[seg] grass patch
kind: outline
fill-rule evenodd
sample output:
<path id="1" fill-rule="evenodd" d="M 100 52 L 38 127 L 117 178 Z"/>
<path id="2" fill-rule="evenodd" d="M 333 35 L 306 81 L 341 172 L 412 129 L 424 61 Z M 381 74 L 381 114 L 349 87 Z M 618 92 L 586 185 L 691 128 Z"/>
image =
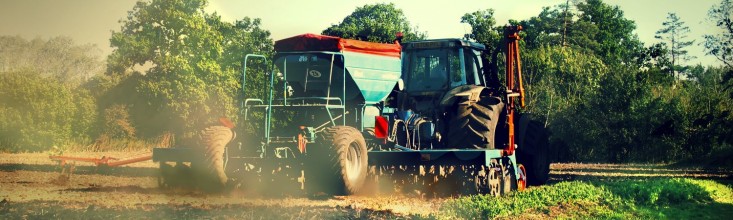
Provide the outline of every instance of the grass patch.
<path id="1" fill-rule="evenodd" d="M 606 187 L 623 199 L 641 205 L 669 205 L 681 203 L 695 203 L 712 202 L 713 200 L 709 192 L 705 191 L 698 183 L 691 179 L 683 179 L 677 178 L 671 179 L 665 178 L 663 179 L 645 179 L 627 180 L 608 182 L 599 182 L 595 185 Z"/>
<path id="2" fill-rule="evenodd" d="M 520 192 L 516 192 L 504 197 L 497 198 L 487 195 L 475 195 L 456 199 L 448 202 L 443 206 L 446 217 L 450 217 L 474 219 L 482 219 L 511 216 L 520 214 L 531 211 L 548 214 L 553 209 L 559 206 L 566 206 L 576 204 L 584 204 L 579 207 L 601 207 L 608 206 L 619 203 L 618 198 L 607 190 L 582 181 L 575 181 L 571 182 L 564 182 L 549 186 L 544 186 L 533 188 Z"/>
<path id="3" fill-rule="evenodd" d="M 711 180 L 700 180 L 685 178 L 658 178 L 656 179 L 625 179 L 614 181 L 579 181 L 563 182 L 553 185 L 537 187 L 498 198 L 485 195 L 478 195 L 463 197 L 446 202 L 441 210 L 442 218 L 486 219 L 491 218 L 561 218 L 626 219 L 630 218 L 675 219 L 681 218 L 686 219 L 726 219 L 733 215 L 733 191 L 731 187 Z"/>

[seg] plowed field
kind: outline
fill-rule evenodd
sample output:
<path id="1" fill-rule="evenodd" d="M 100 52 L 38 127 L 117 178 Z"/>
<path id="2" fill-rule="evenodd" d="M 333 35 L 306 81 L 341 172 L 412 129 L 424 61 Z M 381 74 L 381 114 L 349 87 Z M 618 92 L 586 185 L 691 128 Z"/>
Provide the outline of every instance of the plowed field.
<path id="1" fill-rule="evenodd" d="M 159 218 L 173 218 L 276 219 L 338 219 L 365 218 L 376 219 L 409 218 L 452 218 L 456 215 L 443 215 L 451 210 L 443 206 L 448 203 L 455 203 L 456 198 L 449 196 L 436 198 L 416 193 L 345 196 L 330 196 L 316 197 L 299 195 L 271 196 L 254 195 L 236 190 L 223 194 L 209 194 L 190 190 L 157 188 L 158 164 L 148 161 L 110 169 L 101 169 L 89 163 L 77 162 L 71 175 L 62 175 L 60 166 L 43 153 L 24 154 L 0 154 L 0 219 L 49 218 L 75 219 L 120 218 L 148 219 Z M 732 175 L 731 171 L 671 168 L 659 165 L 572 164 L 552 164 L 550 185 L 571 181 L 610 181 L 614 179 L 677 178 L 713 179 L 729 183 Z M 144 154 L 146 152 L 108 152 L 104 153 L 78 153 L 70 155 L 99 158 L 103 155 L 121 158 Z M 540 218 L 554 218 L 559 216 L 529 208 L 525 217 Z M 506 216 L 522 217 L 515 213 Z"/>

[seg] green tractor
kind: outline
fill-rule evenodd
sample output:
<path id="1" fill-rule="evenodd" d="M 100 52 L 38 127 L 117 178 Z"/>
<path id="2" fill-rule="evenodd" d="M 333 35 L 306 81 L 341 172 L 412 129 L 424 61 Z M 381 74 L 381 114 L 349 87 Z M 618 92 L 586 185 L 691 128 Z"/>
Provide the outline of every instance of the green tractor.
<path id="1" fill-rule="evenodd" d="M 490 158 L 497 164 L 484 166 L 514 171 L 517 178 L 525 178 L 529 185 L 540 185 L 545 183 L 549 176 L 549 151 L 548 134 L 542 123 L 533 119 L 532 114 L 520 114 L 517 110 L 518 105 L 524 107 L 524 90 L 522 85 L 521 68 L 518 44 L 520 26 L 507 26 L 505 30 L 506 82 L 502 85 L 496 72 L 492 73 L 491 69 L 481 55 L 485 52 L 485 45 L 460 39 L 446 39 L 415 41 L 402 44 L 402 80 L 405 86 L 396 90 L 387 101 L 387 106 L 399 111 L 408 111 L 410 116 L 398 117 L 397 121 L 403 120 L 405 126 L 399 126 L 398 131 L 409 134 L 406 139 L 397 138 L 397 144 L 414 150 L 437 149 L 473 149 L 494 151 L 499 150 L 502 157 Z"/>
<path id="2" fill-rule="evenodd" d="M 483 45 L 459 39 L 429 40 L 390 44 L 373 43 L 312 34 L 307 34 L 276 41 L 272 70 L 268 75 L 268 97 L 260 99 L 245 95 L 242 105 L 244 123 L 262 123 L 263 127 L 259 134 L 236 136 L 231 123 L 223 118 L 221 126 L 214 126 L 203 130 L 201 146 L 164 148 L 154 148 L 153 160 L 161 163 L 161 186 L 185 185 L 175 176 L 197 174 L 201 176 L 195 185 L 214 190 L 235 186 L 244 188 L 262 185 L 273 190 L 275 184 L 296 183 L 308 193 L 355 194 L 371 184 L 368 177 L 401 170 L 434 180 L 422 183 L 430 186 L 451 173 L 463 186 L 471 183 L 473 192 L 497 195 L 527 186 L 547 182 L 549 170 L 547 133 L 541 123 L 533 120 L 531 115 L 517 113 L 517 107 L 524 104 L 517 42 L 519 27 L 506 27 L 507 65 L 506 83 L 501 86 L 496 75 L 488 75 L 480 54 L 485 50 Z M 252 59 L 268 59 L 258 55 L 247 55 L 244 62 L 243 83 L 247 83 L 247 64 Z M 287 125 L 273 126 L 274 116 L 288 116 Z"/>

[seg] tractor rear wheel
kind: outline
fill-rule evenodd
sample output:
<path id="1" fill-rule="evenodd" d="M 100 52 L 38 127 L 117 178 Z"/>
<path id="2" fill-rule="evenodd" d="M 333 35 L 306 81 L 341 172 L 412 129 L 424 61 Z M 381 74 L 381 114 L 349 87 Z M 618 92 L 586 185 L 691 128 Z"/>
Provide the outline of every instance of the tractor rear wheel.
<path id="1" fill-rule="evenodd" d="M 204 157 L 200 168 L 198 169 L 204 177 L 200 179 L 200 183 L 199 185 L 203 190 L 210 191 L 219 191 L 223 190 L 228 178 L 226 174 L 224 165 L 225 161 L 225 149 L 227 144 L 234 138 L 234 134 L 231 129 L 223 126 L 212 126 L 202 130 L 202 142 L 205 148 L 204 151 Z"/>
<path id="2" fill-rule="evenodd" d="M 489 149 L 495 149 L 496 145 L 495 139 L 497 126 L 501 113 L 504 108 L 504 104 L 499 97 L 483 97 L 478 101 L 473 103 L 463 104 L 456 104 L 453 112 L 449 113 L 448 126 L 448 130 L 445 143 L 446 147 L 451 148 L 466 148 Z"/>
<path id="3" fill-rule="evenodd" d="M 550 164 L 549 157 L 549 143 L 548 134 L 545 128 L 540 122 L 532 120 L 528 124 L 522 142 L 524 146 L 520 146 L 517 150 L 517 160 L 525 166 L 526 170 L 527 180 L 527 184 L 535 186 L 545 184 L 549 177 Z M 527 152 L 531 150 L 533 152 Z"/>
<path id="4" fill-rule="evenodd" d="M 326 193 L 338 195 L 347 195 L 354 194 L 360 191 L 366 179 L 368 166 L 367 151 L 366 143 L 362 134 L 356 128 L 345 126 L 335 126 L 325 130 L 320 137 L 320 145 L 315 149 L 309 149 L 313 156 L 312 160 L 314 176 L 317 182 L 310 184 L 318 184 L 311 188 L 316 188 Z"/>

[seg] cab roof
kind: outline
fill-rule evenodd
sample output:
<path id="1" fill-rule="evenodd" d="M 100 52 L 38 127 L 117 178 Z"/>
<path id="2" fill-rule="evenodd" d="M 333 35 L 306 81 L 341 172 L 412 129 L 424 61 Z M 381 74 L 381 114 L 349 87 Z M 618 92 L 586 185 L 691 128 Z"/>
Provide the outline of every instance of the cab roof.
<path id="1" fill-rule="evenodd" d="M 436 48 L 451 48 L 459 46 L 468 47 L 477 50 L 486 50 L 486 47 L 482 44 L 475 42 L 470 41 L 456 38 L 447 38 L 443 39 L 422 40 L 406 42 L 402 43 L 403 50 L 419 49 Z"/>

